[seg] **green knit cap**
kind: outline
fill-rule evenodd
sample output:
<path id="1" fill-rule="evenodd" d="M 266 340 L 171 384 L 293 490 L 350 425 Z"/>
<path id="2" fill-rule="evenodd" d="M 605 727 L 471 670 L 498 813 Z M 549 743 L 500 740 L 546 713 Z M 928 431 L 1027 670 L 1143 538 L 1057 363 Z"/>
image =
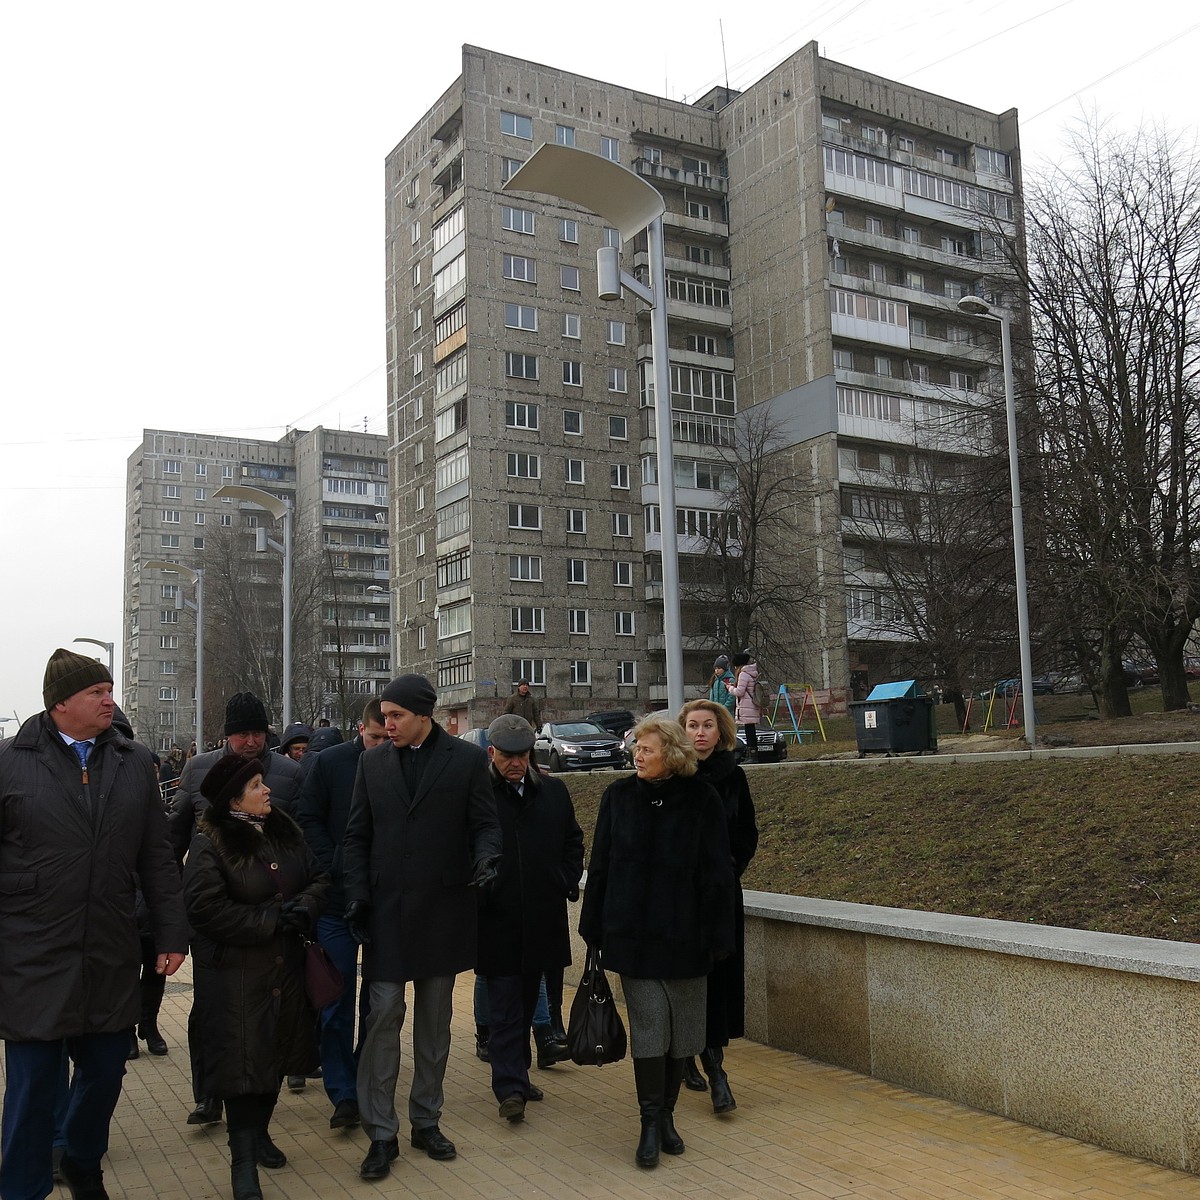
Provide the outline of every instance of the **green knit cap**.
<path id="1" fill-rule="evenodd" d="M 43 685 L 43 695 L 46 711 L 51 711 L 56 704 L 97 683 L 113 683 L 112 677 L 106 666 L 97 660 L 59 647 L 54 653 L 46 666 Z"/>

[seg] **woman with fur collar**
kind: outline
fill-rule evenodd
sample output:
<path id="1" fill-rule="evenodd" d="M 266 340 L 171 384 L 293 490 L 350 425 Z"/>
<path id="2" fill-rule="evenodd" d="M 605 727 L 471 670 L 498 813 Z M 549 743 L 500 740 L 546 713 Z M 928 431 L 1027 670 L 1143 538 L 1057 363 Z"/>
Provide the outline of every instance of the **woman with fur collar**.
<path id="1" fill-rule="evenodd" d="M 198 1094 L 224 1100 L 232 1162 L 231 1177 L 234 1200 L 262 1200 L 256 1166 L 283 1167 L 287 1159 L 270 1139 L 268 1128 L 284 1076 L 310 1073 L 319 1062 L 316 1015 L 305 994 L 303 935 L 310 932 L 325 905 L 330 881 L 309 849 L 298 826 L 283 812 L 273 811 L 259 760 L 227 756 L 212 766 L 200 788 L 210 807 L 201 816 L 184 871 L 184 890 L 193 936 L 194 1005 L 189 1020 Z"/>

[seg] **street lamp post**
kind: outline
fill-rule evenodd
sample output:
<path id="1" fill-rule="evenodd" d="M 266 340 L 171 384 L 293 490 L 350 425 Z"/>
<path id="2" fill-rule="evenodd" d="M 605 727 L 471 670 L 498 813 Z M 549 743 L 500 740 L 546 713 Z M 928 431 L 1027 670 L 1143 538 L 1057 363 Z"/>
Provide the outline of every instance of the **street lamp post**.
<path id="1" fill-rule="evenodd" d="M 88 637 L 77 637 L 72 640 L 77 643 L 89 643 L 101 647 L 107 651 L 108 659 L 108 668 L 111 677 L 114 666 L 114 653 L 115 643 L 100 640 Z"/>
<path id="2" fill-rule="evenodd" d="M 626 242 L 644 229 L 647 233 L 651 284 L 648 288 L 621 269 L 618 249 L 604 246 L 597 251 L 599 295 L 603 300 L 619 299 L 623 287 L 641 298 L 651 308 L 651 345 L 655 392 L 655 422 L 663 581 L 663 619 L 669 712 L 677 712 L 683 703 L 683 663 L 671 413 L 671 400 L 666 308 L 666 281 L 663 224 L 664 202 L 658 190 L 625 167 L 602 156 L 566 146 L 543 144 L 505 183 L 502 189 L 546 194 L 591 210 L 612 224 Z"/>
<path id="3" fill-rule="evenodd" d="M 259 488 L 233 484 L 220 487 L 213 495 L 217 498 L 230 498 L 256 505 L 268 511 L 274 519 L 282 521 L 283 533 L 282 544 L 268 537 L 265 529 L 256 530 L 256 550 L 262 552 L 269 546 L 283 554 L 283 667 L 282 728 L 291 722 L 292 700 L 292 510 L 289 502 Z"/>
<path id="4" fill-rule="evenodd" d="M 194 603 L 183 598 L 182 593 L 177 594 L 176 608 L 189 607 L 196 615 L 195 658 L 195 738 L 199 752 L 204 752 L 204 702 L 203 651 L 204 623 L 203 596 L 203 568 L 193 569 L 183 565 L 164 560 L 150 560 L 142 564 L 145 568 L 177 573 L 189 579 L 195 589 L 196 598 Z"/>
<path id="5" fill-rule="evenodd" d="M 1031 748 L 1036 745 L 1031 642 L 1023 521 L 1019 468 L 1016 411 L 1010 326 L 1010 315 L 1003 309 L 990 305 L 980 297 L 968 295 L 958 301 L 958 309 L 968 315 L 999 321 L 1001 331 L 1001 344 L 1005 399 L 1011 499 L 1021 684 L 1025 738 Z"/>

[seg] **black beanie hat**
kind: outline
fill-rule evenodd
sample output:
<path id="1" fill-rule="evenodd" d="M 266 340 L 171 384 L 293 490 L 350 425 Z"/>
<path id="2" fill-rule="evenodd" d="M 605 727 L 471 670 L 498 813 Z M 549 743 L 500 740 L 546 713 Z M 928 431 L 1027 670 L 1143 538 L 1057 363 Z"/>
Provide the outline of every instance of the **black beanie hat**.
<path id="1" fill-rule="evenodd" d="M 261 700 L 251 692 L 241 692 L 232 696 L 228 702 L 226 708 L 224 732 L 227 736 L 231 734 L 254 731 L 267 732 L 269 724 L 265 708 Z"/>
<path id="2" fill-rule="evenodd" d="M 381 702 L 387 701 L 420 716 L 432 716 L 437 700 L 436 691 L 427 678 L 418 674 L 405 674 L 390 682 L 383 691 L 380 697 Z"/>
<path id="3" fill-rule="evenodd" d="M 246 759 L 234 754 L 226 754 L 209 769 L 200 785 L 201 794 L 218 810 L 228 810 L 232 801 L 238 798 L 247 784 L 256 776 L 263 774 L 263 764 L 257 759 Z"/>
<path id="4" fill-rule="evenodd" d="M 56 704 L 97 683 L 113 683 L 112 677 L 106 666 L 97 660 L 59 647 L 54 653 L 48 663 L 44 674 L 43 695 L 46 711 L 52 710 Z"/>

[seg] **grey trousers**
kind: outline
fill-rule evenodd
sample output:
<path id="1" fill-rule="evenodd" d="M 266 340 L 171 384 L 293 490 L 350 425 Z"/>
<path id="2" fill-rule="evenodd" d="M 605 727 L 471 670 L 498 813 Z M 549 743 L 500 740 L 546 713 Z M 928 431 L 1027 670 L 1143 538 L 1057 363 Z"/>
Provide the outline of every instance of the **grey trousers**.
<path id="1" fill-rule="evenodd" d="M 398 1136 L 399 1126 L 394 1097 L 400 1068 L 400 1033 L 406 1014 L 405 983 L 368 982 L 370 1008 L 365 1027 L 357 1075 L 357 1087 L 362 1127 L 371 1140 L 385 1140 Z M 439 1122 L 443 1103 L 443 1083 L 450 1047 L 450 1034 L 455 976 L 442 976 L 412 981 L 414 1004 L 412 1035 L 414 1059 L 408 1111 L 413 1128 L 431 1127 Z"/>

